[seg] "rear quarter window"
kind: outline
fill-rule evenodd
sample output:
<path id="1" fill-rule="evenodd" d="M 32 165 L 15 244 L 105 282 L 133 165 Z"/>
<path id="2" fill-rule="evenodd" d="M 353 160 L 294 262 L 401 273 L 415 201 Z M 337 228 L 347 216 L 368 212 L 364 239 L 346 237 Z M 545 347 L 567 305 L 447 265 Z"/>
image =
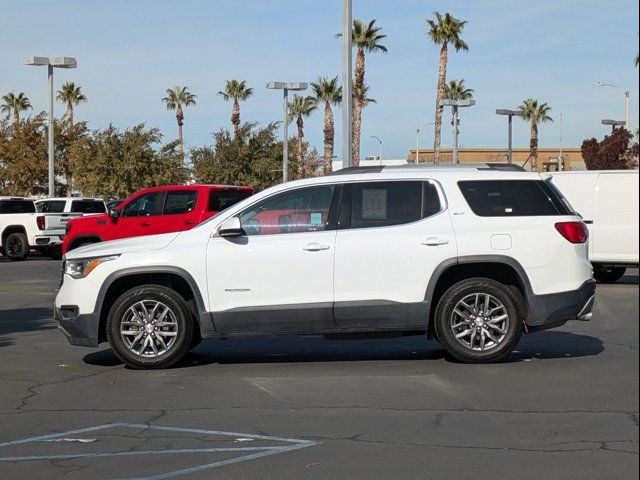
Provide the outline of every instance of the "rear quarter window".
<path id="1" fill-rule="evenodd" d="M 212 212 L 218 212 L 230 207 L 242 200 L 252 195 L 252 191 L 240 190 L 211 190 L 209 196 L 208 210 Z"/>
<path id="2" fill-rule="evenodd" d="M 473 212 L 477 215 L 483 217 L 550 216 L 567 215 L 573 214 L 570 210 L 550 187 L 541 180 L 483 180 L 479 181 L 458 181 L 459 188 Z"/>

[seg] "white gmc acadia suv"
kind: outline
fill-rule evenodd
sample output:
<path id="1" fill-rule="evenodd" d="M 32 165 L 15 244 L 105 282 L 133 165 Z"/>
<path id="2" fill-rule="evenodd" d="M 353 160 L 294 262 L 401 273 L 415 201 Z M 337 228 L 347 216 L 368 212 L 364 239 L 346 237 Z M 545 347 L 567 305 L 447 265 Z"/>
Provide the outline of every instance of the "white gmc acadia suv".
<path id="1" fill-rule="evenodd" d="M 135 368 L 158 368 L 173 365 L 204 338 L 252 337 L 262 335 L 325 335 L 330 338 L 354 338 L 370 336 L 423 335 L 437 339 L 451 356 L 463 362 L 492 362 L 507 358 L 523 333 L 555 327 L 573 319 L 590 320 L 596 287 L 587 254 L 588 229 L 554 185 L 533 173 L 496 170 L 490 167 L 430 168 L 408 165 L 400 167 L 349 168 L 328 176 L 286 183 L 267 189 L 229 208 L 190 231 L 120 240 L 82 247 L 67 254 L 63 266 L 63 281 L 55 302 L 55 314 L 70 344 L 95 347 L 106 340 L 123 363 Z"/>

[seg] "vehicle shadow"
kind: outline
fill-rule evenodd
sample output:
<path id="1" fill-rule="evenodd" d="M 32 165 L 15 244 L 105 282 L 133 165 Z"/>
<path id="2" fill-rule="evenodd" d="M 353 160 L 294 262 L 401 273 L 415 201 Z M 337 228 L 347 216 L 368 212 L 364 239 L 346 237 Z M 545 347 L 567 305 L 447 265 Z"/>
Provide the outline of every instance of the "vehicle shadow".
<path id="1" fill-rule="evenodd" d="M 219 341 L 204 341 L 173 368 L 195 367 L 213 364 L 228 364 L 330 362 L 384 361 L 407 360 L 439 360 L 444 359 L 451 361 L 437 341 L 425 341 L 423 336 L 404 337 L 396 339 L 329 341 L 320 336 L 290 336 L 288 337 L 270 337 L 254 339 L 239 339 Z M 507 362 L 518 362 L 533 359 L 547 359 L 570 358 L 598 355 L 605 350 L 601 340 L 590 336 L 558 331 L 548 331 L 524 336 Z M 88 364 L 102 366 L 114 366 L 121 363 L 109 348 L 83 356 L 83 361 Z"/>
<path id="2" fill-rule="evenodd" d="M 56 328 L 56 326 L 53 320 L 53 312 L 51 308 L 35 307 L 37 308 L 6 309 L 4 310 L 0 309 L 0 347 L 11 345 L 13 342 L 11 334 Z"/>
<path id="3" fill-rule="evenodd" d="M 618 281 L 614 284 L 635 285 L 636 285 L 640 283 L 640 278 L 638 274 L 628 274 L 624 276 Z"/>

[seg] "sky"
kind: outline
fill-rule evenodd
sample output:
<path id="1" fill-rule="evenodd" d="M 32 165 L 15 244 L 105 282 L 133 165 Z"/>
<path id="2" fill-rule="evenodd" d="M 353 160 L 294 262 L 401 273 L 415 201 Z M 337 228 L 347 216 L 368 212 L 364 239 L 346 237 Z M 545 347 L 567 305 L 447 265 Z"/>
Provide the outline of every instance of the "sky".
<path id="1" fill-rule="evenodd" d="M 255 95 L 241 106 L 242 120 L 265 124 L 282 118 L 281 93 L 264 88 L 267 81 L 312 81 L 341 74 L 341 41 L 334 36 L 341 30 L 342 0 L 48 0 L 0 0 L 0 96 L 10 91 L 27 93 L 36 112 L 47 109 L 46 69 L 23 66 L 26 56 L 76 56 L 78 69 L 55 71 L 55 90 L 68 80 L 80 85 L 89 102 L 76 107 L 76 119 L 88 121 L 91 128 L 102 128 L 111 123 L 123 129 L 140 122 L 160 128 L 168 142 L 178 137 L 175 116 L 160 102 L 168 87 L 185 84 L 198 97 L 197 105 L 186 109 L 184 131 L 187 148 L 213 144 L 213 132 L 230 126 L 231 105 L 216 95 L 228 79 L 246 80 Z M 363 110 L 362 157 L 378 154 L 378 142 L 369 137 L 374 134 L 384 141 L 384 158 L 406 158 L 409 148 L 415 148 L 417 126 L 433 121 L 439 50 L 426 38 L 427 20 L 438 10 L 468 21 L 462 36 L 470 46 L 468 53 L 450 51 L 447 79 L 462 79 L 473 90 L 477 105 L 461 111 L 461 147 L 506 147 L 507 118 L 495 116 L 495 108 L 516 108 L 526 97 L 549 103 L 555 122 L 540 127 L 540 147 L 560 145 L 560 113 L 564 114 L 564 147 L 579 147 L 583 139 L 606 134 L 609 130 L 599 122 L 604 118 L 624 119 L 624 94 L 612 88 L 595 88 L 596 81 L 615 84 L 631 91 L 631 127 L 638 128 L 638 70 L 633 63 L 638 50 L 638 0 L 537 0 L 533 2 L 506 0 L 353 0 L 354 18 L 376 19 L 387 36 L 383 42 L 389 53 L 367 56 L 366 80 L 377 103 Z M 312 145 L 322 149 L 323 114 L 319 111 L 305 121 L 305 135 Z M 529 126 L 516 118 L 514 126 L 514 147 L 528 147 Z M 443 127 L 443 146 L 451 146 L 450 115 L 446 112 Z M 429 126 L 421 134 L 421 146 L 433 145 L 433 132 Z M 336 152 L 340 152 L 340 112 L 336 111 Z M 56 104 L 56 116 L 64 114 L 64 106 Z"/>

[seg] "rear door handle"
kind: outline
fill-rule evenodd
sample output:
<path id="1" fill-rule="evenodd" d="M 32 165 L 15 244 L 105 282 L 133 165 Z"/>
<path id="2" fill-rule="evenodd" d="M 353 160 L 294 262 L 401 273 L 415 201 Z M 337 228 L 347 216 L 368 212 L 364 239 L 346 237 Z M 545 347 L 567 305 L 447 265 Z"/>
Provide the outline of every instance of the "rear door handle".
<path id="1" fill-rule="evenodd" d="M 308 251 L 319 251 L 326 250 L 330 249 L 330 246 L 317 243 L 313 242 L 315 243 L 310 243 L 303 247 L 303 250 Z"/>
<path id="2" fill-rule="evenodd" d="M 450 240 L 433 237 L 431 237 L 429 238 L 420 243 L 423 245 L 430 246 L 440 246 L 445 245 L 449 243 L 449 241 Z"/>
<path id="3" fill-rule="evenodd" d="M 193 225 L 197 223 L 194 221 L 190 221 L 188 220 L 184 222 L 187 225 Z"/>
<path id="4" fill-rule="evenodd" d="M 146 227 L 150 226 L 151 224 L 148 222 L 144 222 L 140 224 L 141 226 Z"/>

